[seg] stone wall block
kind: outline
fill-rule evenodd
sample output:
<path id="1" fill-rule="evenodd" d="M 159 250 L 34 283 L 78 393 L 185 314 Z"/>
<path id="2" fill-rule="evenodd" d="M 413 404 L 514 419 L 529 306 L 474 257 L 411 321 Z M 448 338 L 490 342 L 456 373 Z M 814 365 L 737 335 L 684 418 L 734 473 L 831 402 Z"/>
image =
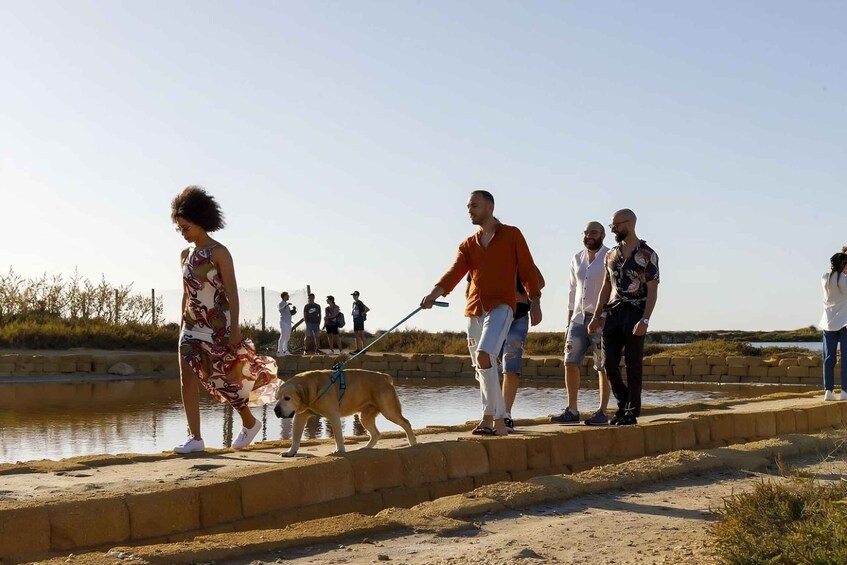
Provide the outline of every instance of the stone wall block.
<path id="1" fill-rule="evenodd" d="M 295 479 L 300 488 L 299 506 L 307 506 L 355 495 L 353 467 L 346 457 L 321 457 L 307 459 L 299 470 L 299 476 Z"/>
<path id="2" fill-rule="evenodd" d="M 844 403 L 828 403 L 825 405 L 827 416 L 827 420 L 828 426 L 833 427 L 839 427 L 843 424 L 842 418 L 841 407 L 838 405 Z"/>
<path id="3" fill-rule="evenodd" d="M 672 451 L 674 447 L 675 424 L 667 422 L 659 422 L 655 423 L 648 423 L 638 426 L 643 430 L 644 442 L 644 455 L 650 455 L 664 453 Z M 691 429 L 693 435 L 693 426 Z"/>
<path id="4" fill-rule="evenodd" d="M 370 492 L 366 493 L 359 493 L 352 496 L 330 501 L 331 515 L 336 516 L 355 512 L 367 515 L 375 515 L 383 509 L 383 498 L 380 492 Z"/>
<path id="5" fill-rule="evenodd" d="M 435 444 L 444 455 L 444 459 L 447 467 L 447 476 L 451 479 L 459 479 L 465 477 L 474 477 L 492 472 L 488 462 L 488 452 L 478 441 L 442 441 Z"/>
<path id="6" fill-rule="evenodd" d="M 767 378 L 770 367 L 762 365 L 763 366 L 750 367 L 748 375 L 750 377 L 758 379 L 760 382 L 762 378 Z"/>
<path id="7" fill-rule="evenodd" d="M 827 407 L 823 405 L 808 407 L 805 411 L 807 416 L 807 431 L 814 432 L 830 427 Z"/>
<path id="8" fill-rule="evenodd" d="M 68 550 L 124 542 L 130 539 L 131 534 L 129 510 L 122 496 L 66 502 L 49 506 L 48 510 L 50 518 L 51 544 L 53 550 Z"/>
<path id="9" fill-rule="evenodd" d="M 249 518 L 282 510 L 292 509 L 301 506 L 300 499 L 299 471 L 297 466 L 300 461 L 286 462 L 266 471 L 261 472 L 248 468 L 230 475 L 235 476 L 241 490 L 242 513 L 245 518 Z"/>
<path id="10" fill-rule="evenodd" d="M 801 366 L 787 366 L 787 377 L 792 378 L 805 378 L 809 376 L 809 367 Z"/>
<path id="11" fill-rule="evenodd" d="M 542 436 L 540 437 L 530 437 L 524 440 L 526 444 L 527 454 L 527 468 L 531 470 L 542 469 L 549 469 L 551 466 L 551 456 L 552 446 L 549 436 Z"/>
<path id="12" fill-rule="evenodd" d="M 714 414 L 707 417 L 709 424 L 711 442 L 720 441 L 732 440 L 736 439 L 733 414 Z"/>
<path id="13" fill-rule="evenodd" d="M 135 540 L 165 536 L 187 531 L 200 529 L 200 505 L 198 492 L 192 488 L 169 488 L 148 492 L 142 492 L 123 495 L 129 512 L 131 532 L 131 538 Z"/>
<path id="14" fill-rule="evenodd" d="M 476 440 L 484 446 L 488 454 L 490 473 L 516 471 L 523 471 L 527 469 L 527 450 L 526 443 L 523 439 L 503 437 L 505 438 L 481 438 Z"/>
<path id="15" fill-rule="evenodd" d="M 551 467 L 558 467 L 583 463 L 585 460 L 585 439 L 589 434 L 585 434 L 574 431 L 558 433 L 550 436 L 550 451 Z"/>
<path id="16" fill-rule="evenodd" d="M 820 366 L 820 359 L 812 357 L 804 356 L 797 359 L 799 366 L 804 367 L 815 367 Z"/>
<path id="17" fill-rule="evenodd" d="M 794 433 L 797 431 L 796 426 L 795 414 L 794 411 L 786 410 L 779 410 L 774 413 L 776 429 L 776 434 L 779 435 Z"/>
<path id="18" fill-rule="evenodd" d="M 403 469 L 404 481 L 405 486 L 416 486 L 429 483 L 440 482 L 448 480 L 446 459 L 442 451 L 435 446 L 423 444 L 398 450 Z"/>
<path id="19" fill-rule="evenodd" d="M 681 420 L 671 424 L 672 430 L 673 450 L 692 449 L 696 447 L 698 442 L 694 422 L 691 420 Z M 705 431 L 708 432 L 708 426 Z M 646 441 L 645 448 L 646 450 Z"/>
<path id="20" fill-rule="evenodd" d="M 416 505 L 430 500 L 430 485 L 420 485 L 413 487 L 400 487 L 385 489 L 378 491 L 381 495 L 383 500 L 383 507 L 387 507 L 410 508 Z"/>
<path id="21" fill-rule="evenodd" d="M 776 416 L 777 412 L 774 411 L 756 412 L 756 436 L 759 438 L 770 438 L 777 435 L 777 421 Z"/>
<path id="22" fill-rule="evenodd" d="M 757 427 L 756 414 L 749 412 L 737 412 L 732 414 L 733 418 L 733 436 L 720 439 L 735 440 L 743 438 L 750 440 L 757 438 Z"/>
<path id="23" fill-rule="evenodd" d="M 613 436 L 615 429 L 611 427 L 607 428 L 597 427 L 579 434 L 584 437 L 585 451 L 585 461 L 605 460 L 613 456 L 615 443 Z"/>
<path id="24" fill-rule="evenodd" d="M 795 409 L 793 411 L 795 419 L 795 433 L 806 433 L 810 431 L 809 425 L 808 416 L 806 411 L 801 409 Z"/>
<path id="25" fill-rule="evenodd" d="M 726 359 L 726 365 L 729 367 L 747 367 L 748 365 L 747 358 L 742 356 L 728 356 Z"/>
<path id="26" fill-rule="evenodd" d="M 739 366 L 728 366 L 728 375 L 735 377 L 745 377 L 748 375 L 749 367 L 745 365 Z"/>
<path id="27" fill-rule="evenodd" d="M 690 365 L 672 365 L 672 373 L 674 377 L 685 376 L 692 376 L 692 369 Z"/>
<path id="28" fill-rule="evenodd" d="M 220 481 L 196 486 L 200 502 L 200 526 L 205 529 L 237 521 L 243 519 L 240 484 L 236 481 Z"/>
<path id="29" fill-rule="evenodd" d="M 46 507 L 34 507 L 14 506 L 0 509 L 0 559 L 10 562 L 17 562 L 17 556 L 33 556 L 48 553 L 51 548 L 51 529 L 48 511 Z"/>
<path id="30" fill-rule="evenodd" d="M 512 481 L 511 473 L 504 471 L 500 471 L 496 472 L 492 472 L 487 474 L 474 477 L 474 488 L 479 488 L 479 487 L 500 482 L 508 481 Z"/>
<path id="31" fill-rule="evenodd" d="M 776 379 L 782 378 L 787 376 L 787 366 L 776 366 L 774 367 L 768 367 L 767 376 L 769 379 L 778 378 Z"/>
<path id="32" fill-rule="evenodd" d="M 641 426 L 625 426 L 613 428 L 613 442 L 613 447 L 612 456 L 617 458 L 630 459 L 641 457 L 645 455 L 645 441 L 644 432 Z"/>
<path id="33" fill-rule="evenodd" d="M 442 497 L 466 493 L 474 489 L 474 481 L 472 477 L 465 477 L 463 478 L 457 478 L 438 483 L 432 483 L 429 485 L 430 489 L 430 500 L 435 500 Z"/>

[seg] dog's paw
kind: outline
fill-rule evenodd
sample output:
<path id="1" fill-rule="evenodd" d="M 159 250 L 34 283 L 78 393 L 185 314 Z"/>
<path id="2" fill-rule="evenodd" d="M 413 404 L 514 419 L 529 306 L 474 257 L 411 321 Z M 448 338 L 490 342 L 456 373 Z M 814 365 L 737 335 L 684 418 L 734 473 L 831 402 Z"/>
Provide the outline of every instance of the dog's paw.
<path id="1" fill-rule="evenodd" d="M 280 453 L 280 456 L 286 458 L 295 457 L 297 452 L 295 451 L 296 452 L 287 451 L 289 452 L 284 452 Z"/>

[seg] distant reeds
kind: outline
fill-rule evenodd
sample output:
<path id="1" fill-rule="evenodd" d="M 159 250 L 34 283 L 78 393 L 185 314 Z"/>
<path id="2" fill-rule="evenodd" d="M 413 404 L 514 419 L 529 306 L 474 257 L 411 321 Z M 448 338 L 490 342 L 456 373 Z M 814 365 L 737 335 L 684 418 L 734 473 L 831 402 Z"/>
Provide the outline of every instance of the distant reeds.
<path id="1" fill-rule="evenodd" d="M 25 321 L 46 322 L 59 320 L 80 321 L 94 320 L 116 324 L 126 323 L 149 324 L 161 319 L 162 305 L 158 299 L 154 305 L 153 297 L 134 294 L 130 285 L 112 285 L 103 278 L 96 284 L 76 272 L 67 279 L 62 275 L 48 275 L 27 279 L 10 269 L 6 275 L 0 275 L 0 324 Z"/>

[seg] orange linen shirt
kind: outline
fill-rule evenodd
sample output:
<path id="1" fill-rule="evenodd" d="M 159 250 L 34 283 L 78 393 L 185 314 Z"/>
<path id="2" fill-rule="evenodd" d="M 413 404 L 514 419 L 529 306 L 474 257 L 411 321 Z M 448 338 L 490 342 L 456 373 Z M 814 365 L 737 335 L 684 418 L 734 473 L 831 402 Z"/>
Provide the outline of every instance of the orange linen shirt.
<path id="1" fill-rule="evenodd" d="M 480 244 L 481 230 L 462 242 L 459 246 L 456 258 L 452 266 L 436 284 L 444 289 L 444 297 L 451 292 L 467 273 L 471 275 L 465 312 L 465 317 L 477 317 L 499 305 L 509 305 L 514 313 L 516 305 L 515 294 L 515 283 L 517 274 L 529 297 L 534 300 L 541 296 L 540 283 L 537 270 L 527 244 L 520 230 L 513 226 L 500 224 L 486 249 Z"/>

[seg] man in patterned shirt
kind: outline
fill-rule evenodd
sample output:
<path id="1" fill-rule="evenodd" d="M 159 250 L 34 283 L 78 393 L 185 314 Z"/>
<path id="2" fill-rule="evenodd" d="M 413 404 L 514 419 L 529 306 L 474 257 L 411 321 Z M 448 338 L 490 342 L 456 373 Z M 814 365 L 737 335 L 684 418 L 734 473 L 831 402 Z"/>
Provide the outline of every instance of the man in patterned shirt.
<path id="1" fill-rule="evenodd" d="M 635 425 L 640 414 L 641 402 L 643 349 L 650 317 L 656 304 L 659 279 L 658 257 L 654 250 L 636 235 L 635 229 L 637 218 L 631 209 L 621 209 L 613 215 L 610 228 L 619 244 L 607 253 L 605 261 L 606 271 L 604 280 L 596 305 L 604 305 L 602 314 L 593 318 L 588 328 L 590 335 L 602 329 L 602 346 L 605 357 L 605 369 L 618 405 L 618 411 L 611 421 L 610 425 Z M 619 365 L 624 350 L 627 382 L 623 382 Z"/>

